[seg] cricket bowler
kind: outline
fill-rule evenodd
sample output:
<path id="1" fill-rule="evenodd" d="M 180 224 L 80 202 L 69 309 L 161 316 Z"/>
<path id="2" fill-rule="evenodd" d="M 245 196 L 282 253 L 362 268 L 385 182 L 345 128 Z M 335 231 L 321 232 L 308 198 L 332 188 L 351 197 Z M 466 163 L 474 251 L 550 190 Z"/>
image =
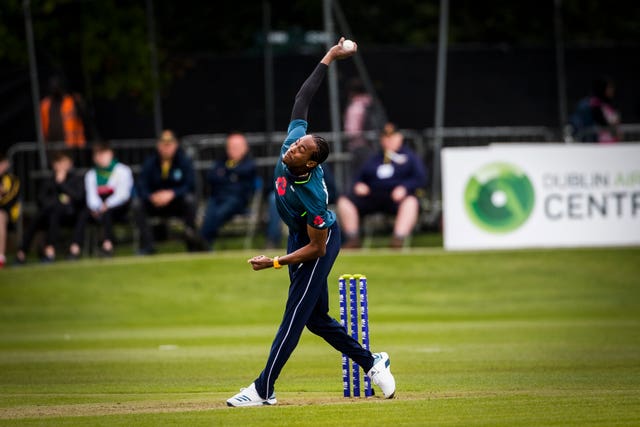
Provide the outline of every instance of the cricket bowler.
<path id="1" fill-rule="evenodd" d="M 306 133 L 308 125 L 307 118 L 310 103 L 333 61 L 348 58 L 357 51 L 357 45 L 350 43 L 343 47 L 344 37 L 330 49 L 303 84 L 296 96 L 288 129 L 288 134 L 282 146 L 274 174 L 277 210 L 289 229 L 287 255 L 271 258 L 261 255 L 248 260 L 254 270 L 288 267 L 290 284 L 284 315 L 275 337 L 264 369 L 252 384 L 227 400 L 227 405 L 236 407 L 272 405 L 277 403 L 274 385 L 281 371 L 298 343 L 305 326 L 313 333 L 321 337 L 339 352 L 347 355 L 356 362 L 380 389 L 386 398 L 393 398 L 396 390 L 395 380 L 390 370 L 390 361 L 387 353 L 371 353 L 347 333 L 340 323 L 329 315 L 328 276 L 340 249 L 341 237 L 335 213 L 327 209 L 328 195 L 321 165 L 329 156 L 329 146 L 326 140 L 319 136 Z"/>

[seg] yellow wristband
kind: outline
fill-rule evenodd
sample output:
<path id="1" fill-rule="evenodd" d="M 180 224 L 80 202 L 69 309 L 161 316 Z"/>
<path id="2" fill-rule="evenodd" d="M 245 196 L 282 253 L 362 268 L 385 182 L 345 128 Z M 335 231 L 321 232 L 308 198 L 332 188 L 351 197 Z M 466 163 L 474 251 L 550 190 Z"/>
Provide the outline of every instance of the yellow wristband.
<path id="1" fill-rule="evenodd" d="M 282 266 L 279 262 L 279 258 L 277 255 L 273 260 L 273 267 L 276 269 L 281 269 L 282 267 Z"/>

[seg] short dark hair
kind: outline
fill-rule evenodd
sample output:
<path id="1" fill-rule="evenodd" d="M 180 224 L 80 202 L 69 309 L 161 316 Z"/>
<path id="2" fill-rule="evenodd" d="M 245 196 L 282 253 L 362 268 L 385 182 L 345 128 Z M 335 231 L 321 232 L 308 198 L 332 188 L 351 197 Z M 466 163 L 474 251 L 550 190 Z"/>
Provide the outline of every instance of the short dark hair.
<path id="1" fill-rule="evenodd" d="M 355 77 L 351 79 L 350 79 L 347 84 L 347 92 L 351 95 L 365 94 L 367 91 L 363 83 L 359 78 Z"/>
<path id="2" fill-rule="evenodd" d="M 607 76 L 602 76 L 592 81 L 592 94 L 597 97 L 602 99 L 606 98 L 606 90 L 609 85 L 614 85 L 614 80 Z"/>
<path id="3" fill-rule="evenodd" d="M 327 141 L 322 137 L 317 135 L 313 135 L 313 139 L 317 146 L 317 150 L 311 155 L 311 160 L 315 161 L 319 164 L 323 163 L 328 157 L 329 153 L 329 145 Z"/>
<path id="4" fill-rule="evenodd" d="M 52 163 L 56 163 L 66 158 L 67 159 L 72 160 L 72 158 L 71 154 L 67 151 L 63 150 L 58 150 L 60 151 L 55 151 L 51 156 L 51 161 Z"/>
<path id="5" fill-rule="evenodd" d="M 96 141 L 98 142 L 94 142 L 92 146 L 92 150 L 94 153 L 108 151 L 113 149 L 108 141 Z"/>

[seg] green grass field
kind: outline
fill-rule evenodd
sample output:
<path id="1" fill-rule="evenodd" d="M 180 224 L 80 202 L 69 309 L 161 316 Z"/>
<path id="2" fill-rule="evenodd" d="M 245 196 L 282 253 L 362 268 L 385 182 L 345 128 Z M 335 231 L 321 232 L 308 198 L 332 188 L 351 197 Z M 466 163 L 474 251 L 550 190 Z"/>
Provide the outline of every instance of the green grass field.
<path id="1" fill-rule="evenodd" d="M 233 252 L 197 256 L 167 255 L 141 259 L 132 257 L 0 270 L 0 425 L 284 425 L 585 426 L 640 426 L 640 248 L 621 249 L 547 250 L 475 253 L 446 253 L 440 250 L 418 250 L 405 254 L 382 251 L 341 254 L 331 276 L 332 312 L 337 317 L 337 275 L 350 271 L 368 274 L 372 349 L 389 351 L 398 386 L 398 399 L 344 399 L 341 395 L 340 355 L 308 331 L 277 382 L 278 406 L 257 408 L 227 408 L 223 402 L 241 387 L 248 385 L 261 370 L 282 313 L 287 291 L 287 274 L 283 271 L 252 272 L 246 263 L 249 253 Z"/>

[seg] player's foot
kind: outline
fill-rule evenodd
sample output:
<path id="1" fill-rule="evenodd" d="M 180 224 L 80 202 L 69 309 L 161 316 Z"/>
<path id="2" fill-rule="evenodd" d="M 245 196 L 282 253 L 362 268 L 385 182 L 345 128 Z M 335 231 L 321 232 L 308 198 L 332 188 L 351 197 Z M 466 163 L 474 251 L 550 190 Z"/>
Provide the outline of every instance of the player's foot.
<path id="1" fill-rule="evenodd" d="M 258 395 L 254 382 L 249 387 L 241 389 L 240 393 L 236 394 L 231 398 L 226 401 L 227 405 L 231 407 L 241 407 L 269 405 L 275 405 L 277 401 L 274 393 L 268 399 L 264 399 Z"/>
<path id="2" fill-rule="evenodd" d="M 405 238 L 394 235 L 391 240 L 390 243 L 390 248 L 395 249 L 403 249 L 405 245 Z"/>
<path id="3" fill-rule="evenodd" d="M 380 353 L 374 353 L 374 364 L 367 374 L 371 379 L 382 391 L 385 398 L 390 399 L 394 397 L 396 389 L 395 380 L 390 369 L 390 360 L 388 355 L 385 351 Z"/>
<path id="4" fill-rule="evenodd" d="M 342 248 L 345 249 L 358 249 L 362 247 L 362 243 L 359 237 L 357 236 L 353 236 L 355 237 L 350 237 L 343 243 Z"/>

